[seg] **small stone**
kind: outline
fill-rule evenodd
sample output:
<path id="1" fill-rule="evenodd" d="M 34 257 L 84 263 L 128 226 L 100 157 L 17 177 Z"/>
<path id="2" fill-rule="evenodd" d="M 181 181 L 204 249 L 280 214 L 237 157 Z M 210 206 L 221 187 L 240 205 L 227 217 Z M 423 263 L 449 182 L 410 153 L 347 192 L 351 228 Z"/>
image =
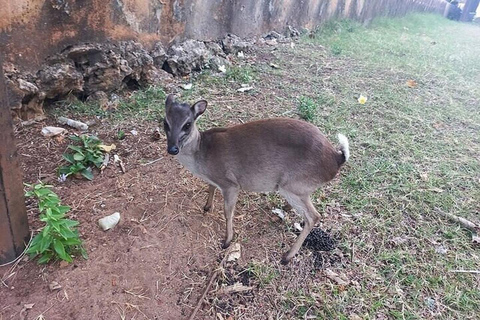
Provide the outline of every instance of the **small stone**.
<path id="1" fill-rule="evenodd" d="M 53 137 L 67 132 L 67 130 L 63 128 L 59 127 L 56 127 L 48 126 L 43 128 L 42 128 L 41 132 L 43 136 L 48 137 Z"/>
<path id="2" fill-rule="evenodd" d="M 49 285 L 50 292 L 51 291 L 60 290 L 62 287 L 58 282 L 54 281 L 52 281 Z"/>
<path id="3" fill-rule="evenodd" d="M 108 216 L 106 216 L 98 220 L 99 226 L 105 231 L 112 228 L 116 226 L 120 220 L 120 213 L 118 212 L 116 212 Z"/>

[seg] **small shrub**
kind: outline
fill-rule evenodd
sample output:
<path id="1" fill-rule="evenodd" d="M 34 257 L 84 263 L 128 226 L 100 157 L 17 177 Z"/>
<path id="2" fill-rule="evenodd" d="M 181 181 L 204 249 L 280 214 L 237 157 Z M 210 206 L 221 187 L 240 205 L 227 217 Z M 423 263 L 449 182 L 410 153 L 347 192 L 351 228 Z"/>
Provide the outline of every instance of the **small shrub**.
<path id="1" fill-rule="evenodd" d="M 299 101 L 298 111 L 301 118 L 312 123 L 315 118 L 317 113 L 317 107 L 315 103 L 311 98 L 307 97 L 301 97 Z"/>
<path id="2" fill-rule="evenodd" d="M 75 153 L 67 153 L 63 154 L 63 158 L 69 163 L 67 166 L 63 166 L 58 169 L 58 174 L 65 178 L 72 175 L 81 175 L 89 180 L 93 180 L 93 174 L 92 167 L 100 168 L 103 162 L 104 158 L 102 149 L 98 146 L 101 144 L 101 140 L 94 136 L 83 135 L 79 136 L 69 136 L 70 139 L 80 145 L 70 145 L 67 147 Z"/>
<path id="3" fill-rule="evenodd" d="M 40 220 L 45 222 L 45 226 L 33 239 L 27 252 L 32 257 L 40 256 L 38 263 L 41 264 L 47 263 L 53 259 L 59 259 L 72 262 L 72 254 L 78 252 L 86 259 L 87 257 L 86 252 L 79 237 L 76 227 L 79 223 L 76 221 L 65 218 L 65 214 L 71 209 L 69 206 L 63 206 L 57 194 L 50 190 L 51 186 L 41 183 L 33 185 L 26 185 L 30 190 L 25 193 L 26 197 L 32 197 L 37 199 L 40 213 Z"/>

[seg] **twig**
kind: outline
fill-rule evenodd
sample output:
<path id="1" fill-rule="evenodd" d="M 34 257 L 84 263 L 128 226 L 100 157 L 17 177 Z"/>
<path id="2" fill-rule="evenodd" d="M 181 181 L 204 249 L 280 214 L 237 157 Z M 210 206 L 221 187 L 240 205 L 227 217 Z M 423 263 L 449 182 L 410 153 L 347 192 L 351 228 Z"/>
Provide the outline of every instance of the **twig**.
<path id="1" fill-rule="evenodd" d="M 229 255 L 231 249 L 230 249 L 226 251 L 224 256 L 217 268 L 214 269 L 211 276 L 209 281 L 196 305 L 195 309 L 194 310 L 188 319 L 189 320 L 193 320 L 195 317 L 200 308 L 207 293 L 210 289 L 211 286 L 215 280 L 218 276 L 223 265 Z"/>
<path id="2" fill-rule="evenodd" d="M 467 273 L 480 274 L 480 270 L 449 270 L 449 272 L 456 273 Z"/>
<path id="3" fill-rule="evenodd" d="M 476 232 L 480 231 L 480 226 L 479 226 L 472 222 L 464 218 L 448 213 L 443 211 L 438 208 L 435 208 L 437 212 L 441 214 L 451 220 L 460 224 L 461 226 L 474 232 Z"/>
<path id="4" fill-rule="evenodd" d="M 159 158 L 144 164 L 141 165 L 144 166 L 145 166 L 153 164 L 163 159 L 163 157 L 161 157 Z"/>

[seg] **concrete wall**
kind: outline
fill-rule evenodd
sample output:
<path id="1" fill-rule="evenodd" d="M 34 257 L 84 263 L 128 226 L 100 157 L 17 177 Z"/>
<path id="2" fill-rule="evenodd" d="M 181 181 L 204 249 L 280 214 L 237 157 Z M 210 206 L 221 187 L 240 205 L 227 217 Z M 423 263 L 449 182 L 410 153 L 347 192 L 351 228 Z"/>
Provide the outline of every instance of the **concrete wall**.
<path id="1" fill-rule="evenodd" d="M 174 41 L 189 37 L 202 40 L 219 38 L 229 32 L 244 37 L 254 36 L 270 30 L 283 31 L 287 24 L 294 26 L 311 28 L 331 18 L 338 17 L 348 17 L 363 21 L 379 15 L 401 15 L 408 11 L 444 12 L 445 0 L 0 0 L 0 49 L 5 61 L 12 62 L 28 69 L 40 65 L 46 56 L 59 51 L 68 45 L 81 42 L 92 42 L 112 40 L 136 40 L 148 46 L 160 40 L 165 46 Z"/>

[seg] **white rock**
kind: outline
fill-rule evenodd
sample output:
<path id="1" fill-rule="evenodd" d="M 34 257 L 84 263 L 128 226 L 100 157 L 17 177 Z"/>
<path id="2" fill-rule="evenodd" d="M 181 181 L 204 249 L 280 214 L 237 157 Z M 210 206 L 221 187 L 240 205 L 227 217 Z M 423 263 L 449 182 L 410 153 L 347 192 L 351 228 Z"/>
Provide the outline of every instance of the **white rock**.
<path id="1" fill-rule="evenodd" d="M 120 213 L 118 212 L 116 212 L 108 216 L 106 216 L 98 220 L 98 222 L 101 228 L 105 231 L 112 228 L 116 226 L 120 220 Z"/>
<path id="2" fill-rule="evenodd" d="M 63 128 L 50 126 L 49 126 L 42 128 L 41 133 L 46 137 L 53 137 L 61 134 L 67 132 L 67 130 Z"/>

